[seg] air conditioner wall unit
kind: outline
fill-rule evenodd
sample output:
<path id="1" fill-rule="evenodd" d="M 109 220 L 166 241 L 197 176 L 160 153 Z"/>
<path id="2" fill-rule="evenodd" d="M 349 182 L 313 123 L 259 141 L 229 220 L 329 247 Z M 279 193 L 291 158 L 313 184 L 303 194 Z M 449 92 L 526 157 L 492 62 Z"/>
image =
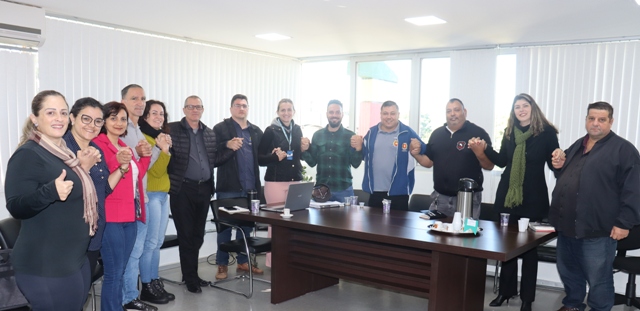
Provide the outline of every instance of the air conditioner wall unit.
<path id="1" fill-rule="evenodd" d="M 46 22 L 44 9 L 36 7 L 18 4 L 4 1 L 0 1 L 0 45 L 8 45 L 25 47 L 30 48 L 38 47 L 42 46 L 45 40 L 45 30 Z"/>

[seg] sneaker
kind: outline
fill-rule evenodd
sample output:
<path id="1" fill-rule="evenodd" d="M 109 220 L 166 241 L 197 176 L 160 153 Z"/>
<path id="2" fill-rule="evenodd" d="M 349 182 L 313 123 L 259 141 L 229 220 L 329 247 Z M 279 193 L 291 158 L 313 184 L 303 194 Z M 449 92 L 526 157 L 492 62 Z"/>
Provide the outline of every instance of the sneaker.
<path id="1" fill-rule="evenodd" d="M 244 263 L 242 264 L 238 264 L 237 267 L 237 271 L 248 272 L 249 272 L 249 265 L 248 263 Z M 262 274 L 264 273 L 262 269 L 261 269 L 256 266 L 252 266 L 252 270 L 253 274 Z"/>
<path id="2" fill-rule="evenodd" d="M 228 266 L 226 265 L 218 265 L 218 271 L 215 277 L 218 280 L 226 279 L 228 277 L 227 273 L 228 269 Z"/>
<path id="3" fill-rule="evenodd" d="M 124 305 L 125 310 L 133 310 L 152 311 L 157 311 L 158 309 L 154 306 L 145 303 L 137 299 L 135 299 Z"/>
<path id="4" fill-rule="evenodd" d="M 170 301 L 176 300 L 175 299 L 175 295 L 166 291 L 163 284 L 162 280 L 158 279 L 154 279 L 151 283 L 153 284 L 154 288 L 164 296 Z"/>

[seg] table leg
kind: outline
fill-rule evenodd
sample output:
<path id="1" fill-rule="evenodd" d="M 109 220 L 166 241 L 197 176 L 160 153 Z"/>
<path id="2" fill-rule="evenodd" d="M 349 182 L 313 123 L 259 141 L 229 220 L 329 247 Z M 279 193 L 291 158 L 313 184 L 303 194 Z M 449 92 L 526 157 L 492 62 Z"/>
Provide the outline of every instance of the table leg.
<path id="1" fill-rule="evenodd" d="M 482 311 L 484 308 L 484 297 L 487 260 L 483 259 L 433 251 L 432 255 L 431 278 L 431 287 L 429 297 L 429 311 Z"/>

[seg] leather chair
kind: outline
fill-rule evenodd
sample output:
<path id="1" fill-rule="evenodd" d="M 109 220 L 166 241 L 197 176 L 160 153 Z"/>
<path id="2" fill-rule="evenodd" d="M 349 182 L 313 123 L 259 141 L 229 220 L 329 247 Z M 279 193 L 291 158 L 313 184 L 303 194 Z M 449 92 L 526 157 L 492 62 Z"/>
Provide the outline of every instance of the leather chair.
<path id="1" fill-rule="evenodd" d="M 479 219 L 481 220 L 494 221 L 499 221 L 499 214 L 494 209 L 494 204 L 490 203 L 481 203 L 481 207 Z M 494 281 L 493 290 L 494 293 L 497 293 L 499 289 L 499 278 L 501 265 L 501 261 L 495 261 Z"/>
<path id="2" fill-rule="evenodd" d="M 633 306 L 640 309 L 640 302 L 636 297 L 636 282 L 635 284 L 636 275 L 640 273 L 640 257 L 626 256 L 627 251 L 638 249 L 640 249 L 640 226 L 636 226 L 630 230 L 628 237 L 617 242 L 617 253 L 613 264 L 614 272 L 623 272 L 628 274 L 628 279 L 626 287 L 625 295 L 615 294 L 615 305 L 624 304 L 627 306 Z"/>
<path id="3" fill-rule="evenodd" d="M 360 189 L 354 189 L 354 195 L 357 196 L 358 196 L 358 201 L 361 202 L 365 202 L 365 205 L 368 205 L 369 198 L 370 194 Z M 338 200 L 342 202 L 344 200 Z"/>
<path id="4" fill-rule="evenodd" d="M 430 206 L 433 200 L 430 195 L 422 194 L 412 194 L 409 201 L 409 211 L 415 211 L 426 210 L 430 209 Z"/>
<path id="5" fill-rule="evenodd" d="M 218 234 L 229 227 L 231 227 L 236 230 L 236 239 L 222 244 L 218 245 L 218 250 L 230 253 L 243 253 L 249 256 L 261 253 L 271 252 L 271 238 L 254 237 L 252 236 L 245 239 L 244 231 L 240 226 L 241 222 L 223 218 L 219 212 L 219 207 L 236 206 L 243 207 L 247 207 L 248 203 L 246 198 L 231 198 L 227 199 L 212 200 L 210 204 L 213 212 L 213 221 L 216 226 L 216 230 Z M 253 280 L 260 281 L 267 283 L 271 283 L 270 281 L 254 278 L 252 270 L 253 264 L 253 260 L 249 260 L 249 270 L 248 274 L 249 284 L 249 294 L 220 286 L 218 284 L 234 280 L 247 278 L 247 274 L 241 274 L 232 279 L 218 280 L 212 282 L 211 286 L 217 288 L 245 296 L 247 298 L 251 298 L 253 294 Z M 246 223 L 246 226 L 253 226 L 253 223 Z"/>
<path id="6" fill-rule="evenodd" d="M 0 220 L 0 249 L 12 249 L 14 246 L 20 231 L 21 224 L 20 220 L 15 219 L 11 217 L 4 219 Z M 23 301 L 12 299 L 11 302 L 16 305 L 11 306 L 12 310 L 14 310 L 13 308 L 17 308 L 16 310 L 31 310 L 27 301 L 22 296 Z M 0 260 L 6 260 L 3 256 Z M 16 291 L 20 289 L 15 288 Z"/>

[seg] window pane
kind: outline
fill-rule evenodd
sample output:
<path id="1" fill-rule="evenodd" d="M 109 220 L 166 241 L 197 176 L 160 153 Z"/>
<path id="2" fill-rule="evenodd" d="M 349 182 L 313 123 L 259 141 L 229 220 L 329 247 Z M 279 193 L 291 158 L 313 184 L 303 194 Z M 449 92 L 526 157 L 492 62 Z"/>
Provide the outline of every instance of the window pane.
<path id="1" fill-rule="evenodd" d="M 495 104 L 493 145 L 495 150 L 499 150 L 510 113 L 513 99 L 515 96 L 516 70 L 516 54 L 507 54 L 497 56 L 497 66 L 495 98 L 496 102 Z"/>
<path id="2" fill-rule="evenodd" d="M 358 113 L 356 116 L 356 132 L 360 135 L 365 135 L 369 128 L 379 123 L 380 119 L 380 111 L 382 103 L 388 100 L 394 101 L 398 104 L 400 112 L 400 121 L 409 126 L 410 91 L 411 75 L 411 60 L 395 60 L 393 61 L 365 62 L 361 62 L 357 64 L 356 92 L 356 110 Z"/>
<path id="3" fill-rule="evenodd" d="M 343 104 L 343 108 L 344 116 L 342 122 L 344 127 L 349 127 L 350 89 L 348 67 L 350 61 L 336 61 L 305 63 L 302 65 L 301 86 L 301 102 L 305 108 L 309 113 L 305 112 L 300 120 L 296 120 L 303 128 L 303 133 L 305 137 L 311 138 L 314 131 L 327 125 L 326 112 L 326 108 L 329 101 L 333 99 L 339 99 Z"/>
<path id="4" fill-rule="evenodd" d="M 446 122 L 446 105 L 450 95 L 450 58 L 428 58 L 422 60 L 421 77 L 420 109 L 419 130 L 419 134 L 423 141 L 427 142 L 433 130 L 441 126 Z"/>

